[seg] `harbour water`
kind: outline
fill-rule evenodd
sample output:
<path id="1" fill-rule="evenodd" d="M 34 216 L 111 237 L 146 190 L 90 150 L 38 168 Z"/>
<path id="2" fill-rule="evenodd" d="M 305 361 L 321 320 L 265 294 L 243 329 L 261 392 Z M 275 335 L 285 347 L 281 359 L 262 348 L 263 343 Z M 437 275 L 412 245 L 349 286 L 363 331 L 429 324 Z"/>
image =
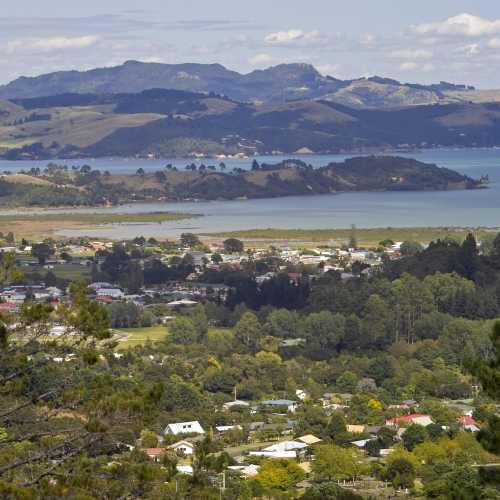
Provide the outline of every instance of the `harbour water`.
<path id="1" fill-rule="evenodd" d="M 125 224 L 107 225 L 91 230 L 69 230 L 60 232 L 67 236 L 87 235 L 92 237 L 129 238 L 137 236 L 174 237 L 183 232 L 206 233 L 261 228 L 289 228 L 312 229 L 345 228 L 353 224 L 361 228 L 382 227 L 442 226 L 475 227 L 479 226 L 500 227 L 500 149 L 474 149 L 446 150 L 442 149 L 402 155 L 453 169 L 472 177 L 489 176 L 490 182 L 488 189 L 464 191 L 428 192 L 360 192 L 328 195 L 249 200 L 171 203 L 154 203 L 127 205 L 105 209 L 87 209 L 94 212 L 107 210 L 122 213 L 160 211 L 173 211 L 200 214 L 204 217 L 158 224 Z M 72 160 L 68 165 L 88 163 L 93 168 L 108 170 L 112 173 L 133 173 L 139 168 L 146 170 L 159 170 L 169 163 L 181 168 L 192 161 L 186 159 L 164 160 L 147 160 L 99 159 L 90 161 L 86 159 L 79 161 Z M 327 156 L 311 155 L 300 158 L 314 166 L 322 166 L 332 161 L 342 161 L 347 155 L 333 155 Z M 34 166 L 44 167 L 44 162 L 12 162 L 0 161 L 0 170 L 16 171 Z M 246 160 L 224 160 L 228 170 L 235 167 L 249 168 L 254 158 Z M 275 163 L 290 156 L 278 157 L 256 157 L 259 162 Z M 218 164 L 218 161 L 204 160 L 205 165 Z"/>

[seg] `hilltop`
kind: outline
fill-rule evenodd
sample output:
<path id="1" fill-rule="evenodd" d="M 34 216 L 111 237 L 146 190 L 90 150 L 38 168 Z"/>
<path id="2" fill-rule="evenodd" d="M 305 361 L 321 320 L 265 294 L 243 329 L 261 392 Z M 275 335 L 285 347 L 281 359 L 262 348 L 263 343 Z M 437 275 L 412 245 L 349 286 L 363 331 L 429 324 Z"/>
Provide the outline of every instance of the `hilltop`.
<path id="1" fill-rule="evenodd" d="M 236 169 L 230 172 L 221 171 L 214 166 L 202 166 L 188 165 L 183 171 L 170 167 L 160 171 L 147 173 L 140 170 L 134 175 L 112 175 L 107 172 L 93 171 L 87 166 L 75 169 L 50 164 L 45 170 L 34 169 L 22 174 L 3 175 L 0 179 L 0 205 L 15 206 L 82 206 L 111 205 L 143 201 L 162 201 L 207 200 L 280 197 L 296 195 L 313 195 L 354 191 L 475 189 L 481 187 L 481 182 L 447 169 L 405 158 L 372 156 L 353 158 L 340 163 L 332 163 L 317 170 L 301 161 L 291 160 L 271 165 L 254 163 L 251 171 Z"/>
<path id="2" fill-rule="evenodd" d="M 324 99 L 347 106 L 363 108 L 389 108 L 440 103 L 500 101 L 500 91 L 479 91 L 470 86 L 450 84 L 446 82 L 430 85 L 402 83 L 392 79 L 377 77 L 343 80 L 323 75 L 310 64 L 282 64 L 262 70 L 257 70 L 244 74 L 232 71 L 219 64 L 169 64 L 128 61 L 119 66 L 81 71 L 61 71 L 34 77 L 21 77 L 0 87 L 0 98 L 11 99 L 39 97 L 66 93 L 97 94 L 138 93 L 148 89 L 157 88 L 221 94 L 242 102 L 272 102 L 296 99 Z"/>

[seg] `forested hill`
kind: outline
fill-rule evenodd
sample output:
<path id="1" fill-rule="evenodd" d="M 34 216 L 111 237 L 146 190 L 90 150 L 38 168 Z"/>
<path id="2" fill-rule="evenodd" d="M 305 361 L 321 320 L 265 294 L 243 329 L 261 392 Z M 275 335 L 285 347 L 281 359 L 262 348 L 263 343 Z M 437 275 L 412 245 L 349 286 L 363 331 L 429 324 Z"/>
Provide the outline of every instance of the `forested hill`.
<path id="1" fill-rule="evenodd" d="M 311 195 L 357 191 L 474 189 L 482 186 L 481 182 L 448 169 L 406 158 L 370 156 L 353 158 L 341 163 L 333 163 L 318 169 L 297 160 L 290 160 L 274 165 L 260 165 L 255 160 L 250 171 L 239 169 L 227 172 L 224 167 L 187 165 L 183 171 L 169 165 L 161 171 L 145 173 L 141 168 L 133 175 L 113 175 L 92 170 L 87 166 L 70 170 L 66 167 L 51 164 L 45 169 L 32 169 L 24 174 L 5 175 L 0 180 L 0 204 L 13 206 L 28 205 L 90 205 L 115 204 L 138 201 L 173 201 L 193 199 L 211 200 L 224 199 L 281 197 L 295 195 Z"/>
<path id="2" fill-rule="evenodd" d="M 122 157 L 180 157 L 232 155 L 315 153 L 328 154 L 347 150 L 357 152 L 442 147 L 500 147 L 500 103 L 432 105 L 383 110 L 349 107 L 323 99 L 308 99 L 250 104 L 216 94 L 175 90 L 153 89 L 134 94 L 67 94 L 0 102 L 0 156 L 9 159 L 39 159 L 117 156 Z"/>

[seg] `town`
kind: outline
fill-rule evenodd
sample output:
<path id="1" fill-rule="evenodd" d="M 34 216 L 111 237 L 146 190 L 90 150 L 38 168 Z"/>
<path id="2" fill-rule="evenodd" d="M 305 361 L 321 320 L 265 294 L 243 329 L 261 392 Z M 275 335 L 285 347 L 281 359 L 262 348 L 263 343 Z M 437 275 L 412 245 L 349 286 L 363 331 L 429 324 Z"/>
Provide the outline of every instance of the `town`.
<path id="1" fill-rule="evenodd" d="M 122 473 L 134 476 L 136 464 L 143 464 L 152 479 L 135 485 L 140 496 L 173 495 L 174 490 L 188 499 L 199 493 L 204 498 L 378 498 L 439 496 L 454 483 L 470 488 L 492 488 L 499 466 L 494 426 L 498 425 L 498 399 L 474 366 L 500 355 L 492 329 L 500 307 L 496 274 L 500 261 L 500 237 L 494 233 L 478 242 L 471 233 L 463 241 L 441 240 L 424 245 L 415 241 L 397 242 L 387 239 L 370 248 L 359 247 L 354 226 L 349 239 L 305 248 L 294 244 L 250 244 L 237 238 L 206 241 L 191 233 L 183 233 L 178 242 L 139 238 L 129 241 L 97 241 L 86 238 L 18 242 L 13 234 L 2 235 L 0 309 L 6 337 L 26 350 L 25 366 L 53 366 L 46 375 L 48 384 L 56 372 L 74 381 L 53 400 L 50 421 L 72 420 L 73 432 L 98 418 L 100 423 L 83 441 L 91 435 L 102 451 L 88 457 L 109 486 Z M 58 491 L 65 481 L 53 478 L 47 484 L 42 463 L 37 472 L 44 487 Z M 16 362 L 4 360 L 3 381 L 16 376 Z M 67 443 L 68 458 L 56 459 L 47 451 L 49 462 L 61 464 L 70 459 L 73 448 Z M 0 430 L 10 437 L 12 424 L 0 415 Z M 9 463 L 0 443 L 0 468 Z M 34 381 L 34 400 L 41 396 Z M 28 432 L 23 423 L 17 432 Z"/>

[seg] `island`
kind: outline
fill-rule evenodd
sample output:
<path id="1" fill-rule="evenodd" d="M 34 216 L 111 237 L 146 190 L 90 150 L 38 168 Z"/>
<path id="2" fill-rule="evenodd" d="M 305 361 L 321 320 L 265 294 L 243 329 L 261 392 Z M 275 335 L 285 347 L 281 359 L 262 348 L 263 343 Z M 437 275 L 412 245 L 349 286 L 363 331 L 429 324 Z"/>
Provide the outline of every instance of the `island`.
<path id="1" fill-rule="evenodd" d="M 320 168 L 315 168 L 300 160 L 288 160 L 275 164 L 259 164 L 255 159 L 250 170 L 236 169 L 226 171 L 224 165 L 187 165 L 183 171 L 169 164 L 162 170 L 148 173 L 139 168 L 135 174 L 113 174 L 92 169 L 88 165 L 71 167 L 50 163 L 45 169 L 35 168 L 21 173 L 1 175 L 0 180 L 0 206 L 11 207 L 28 206 L 111 206 L 126 203 L 143 202 L 252 199 L 291 196 L 304 196 L 359 191 L 440 191 L 456 189 L 476 189 L 485 187 L 486 179 L 474 179 L 449 169 L 407 158 L 391 156 L 368 156 L 348 159 L 340 163 L 332 163 Z"/>

